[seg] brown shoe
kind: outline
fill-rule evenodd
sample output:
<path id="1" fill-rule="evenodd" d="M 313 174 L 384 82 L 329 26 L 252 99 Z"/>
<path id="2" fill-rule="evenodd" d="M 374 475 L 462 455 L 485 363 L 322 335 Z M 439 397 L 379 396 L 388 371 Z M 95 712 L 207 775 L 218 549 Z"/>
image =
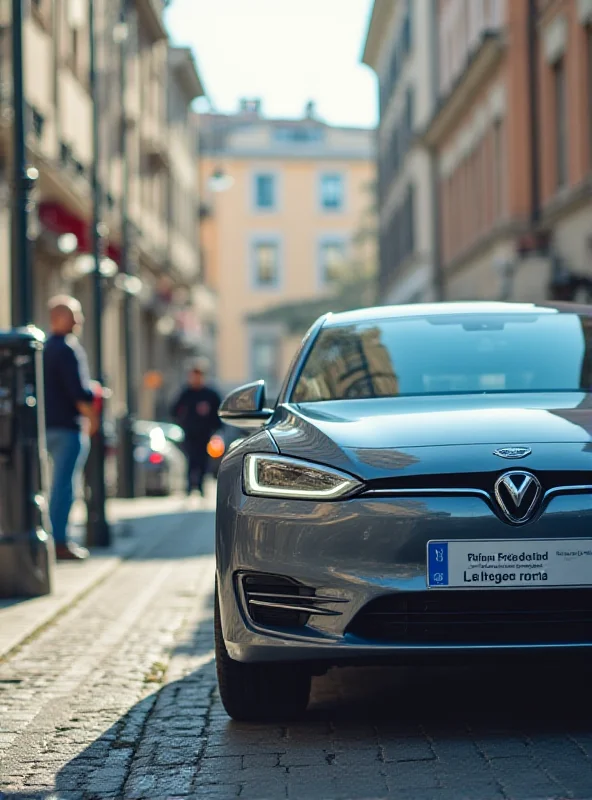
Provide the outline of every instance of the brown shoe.
<path id="1" fill-rule="evenodd" d="M 56 558 L 59 560 L 84 560 L 88 558 L 89 552 L 86 548 L 79 546 L 71 542 L 64 545 L 56 545 Z"/>

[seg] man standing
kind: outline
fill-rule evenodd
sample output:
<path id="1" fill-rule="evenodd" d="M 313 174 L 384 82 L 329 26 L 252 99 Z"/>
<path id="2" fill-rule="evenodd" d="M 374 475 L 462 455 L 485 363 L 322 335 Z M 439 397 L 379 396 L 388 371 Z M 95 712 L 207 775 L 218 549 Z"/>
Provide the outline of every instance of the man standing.
<path id="1" fill-rule="evenodd" d="M 93 404 L 94 396 L 92 391 L 86 354 L 77 337 L 84 321 L 80 304 L 76 299 L 66 296 L 57 296 L 49 302 L 51 335 L 46 344 L 44 356 L 45 408 L 48 450 L 53 464 L 53 476 L 49 510 L 58 559 L 79 560 L 88 557 L 88 550 L 68 541 L 67 533 L 68 521 L 74 497 L 75 486 L 81 475 L 89 450 L 89 437 L 95 434 L 98 426 L 98 416 Z"/>
<path id="2" fill-rule="evenodd" d="M 174 404 L 171 411 L 173 419 L 183 428 L 185 435 L 185 451 L 187 459 L 187 494 L 190 495 L 195 487 L 204 496 L 203 482 L 207 471 L 208 458 L 207 447 L 212 434 L 221 427 L 218 412 L 221 400 L 217 392 L 206 385 L 204 365 L 200 363 L 190 370 L 188 384 Z"/>

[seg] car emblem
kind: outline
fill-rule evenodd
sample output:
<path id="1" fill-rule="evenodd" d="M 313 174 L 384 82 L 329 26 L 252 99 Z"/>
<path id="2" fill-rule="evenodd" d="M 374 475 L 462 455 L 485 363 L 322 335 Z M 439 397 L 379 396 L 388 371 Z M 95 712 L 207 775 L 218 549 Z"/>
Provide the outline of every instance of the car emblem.
<path id="1" fill-rule="evenodd" d="M 542 493 L 542 487 L 538 479 L 531 473 L 520 471 L 512 471 L 505 473 L 499 477 L 495 484 L 495 495 L 499 508 L 507 519 L 514 524 L 523 524 L 529 521 L 538 510 Z"/>
<path id="2" fill-rule="evenodd" d="M 531 448 L 525 447 L 504 447 L 495 450 L 493 454 L 506 459 L 520 459 L 530 455 L 532 451 Z"/>

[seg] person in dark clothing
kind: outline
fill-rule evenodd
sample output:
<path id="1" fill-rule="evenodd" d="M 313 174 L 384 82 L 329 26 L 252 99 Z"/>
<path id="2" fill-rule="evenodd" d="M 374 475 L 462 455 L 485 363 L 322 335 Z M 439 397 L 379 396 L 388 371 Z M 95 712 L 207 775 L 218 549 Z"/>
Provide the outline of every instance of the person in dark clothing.
<path id="1" fill-rule="evenodd" d="M 79 560 L 88 557 L 88 551 L 67 540 L 68 519 L 73 501 L 76 482 L 80 477 L 89 451 L 89 437 L 95 434 L 98 424 L 98 417 L 93 404 L 94 396 L 91 386 L 86 354 L 75 333 L 83 323 L 81 307 L 78 301 L 70 297 L 62 296 L 51 299 L 49 306 L 51 334 L 47 341 L 44 352 L 45 409 L 47 445 L 49 454 L 53 463 L 53 476 L 49 510 L 57 558 Z"/>
<path id="2" fill-rule="evenodd" d="M 194 488 L 204 495 L 204 479 L 207 473 L 208 459 L 207 447 L 211 437 L 221 425 L 218 413 L 221 400 L 217 392 L 206 384 L 205 367 L 199 364 L 190 371 L 187 386 L 182 391 L 171 409 L 173 419 L 183 429 L 185 436 L 184 447 L 187 460 L 187 494 L 191 495 Z"/>

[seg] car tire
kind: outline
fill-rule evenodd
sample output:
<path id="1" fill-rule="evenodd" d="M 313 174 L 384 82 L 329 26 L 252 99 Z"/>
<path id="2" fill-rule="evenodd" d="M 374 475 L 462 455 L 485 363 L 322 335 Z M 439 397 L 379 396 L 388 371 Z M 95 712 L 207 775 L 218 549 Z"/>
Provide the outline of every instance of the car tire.
<path id="1" fill-rule="evenodd" d="M 245 722 L 280 722 L 301 716 L 305 711 L 309 700 L 311 685 L 311 673 L 303 666 L 296 664 L 256 663 L 243 663 L 231 659 L 225 645 L 221 624 L 218 595 L 216 590 L 214 618 L 216 667 L 220 694 L 224 708 L 233 720 Z"/>

